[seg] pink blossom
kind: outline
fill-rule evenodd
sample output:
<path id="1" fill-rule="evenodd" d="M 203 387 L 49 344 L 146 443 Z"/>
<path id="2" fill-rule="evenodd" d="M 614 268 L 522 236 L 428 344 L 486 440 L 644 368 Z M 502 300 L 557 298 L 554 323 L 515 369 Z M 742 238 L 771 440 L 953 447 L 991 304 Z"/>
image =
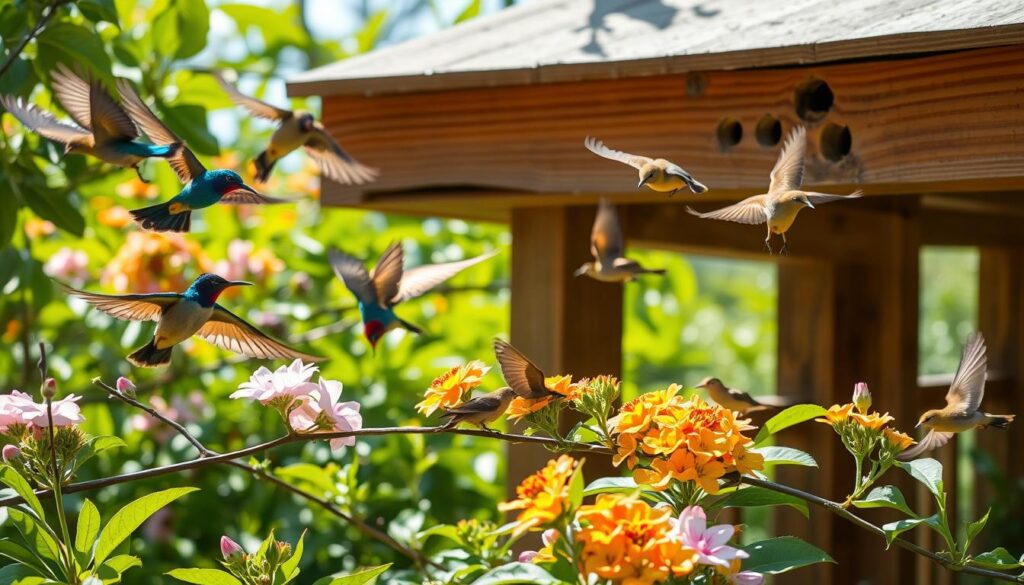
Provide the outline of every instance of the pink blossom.
<path id="1" fill-rule="evenodd" d="M 241 384 L 238 391 L 231 394 L 230 398 L 247 398 L 257 400 L 264 404 L 281 397 L 301 397 L 317 389 L 317 385 L 309 381 L 317 367 L 313 364 L 303 364 L 301 360 L 297 359 L 288 366 L 283 366 L 272 372 L 267 368 L 262 366 L 250 377 L 249 381 Z"/>
<path id="2" fill-rule="evenodd" d="M 234 556 L 244 554 L 244 551 L 240 545 L 229 537 L 225 535 L 223 535 L 220 540 L 220 548 L 222 555 L 225 559 L 230 559 Z"/>
<path id="3" fill-rule="evenodd" d="M 543 544 L 547 547 L 551 547 L 559 539 L 560 535 L 559 530 L 552 528 L 544 531 L 541 536 Z"/>
<path id="4" fill-rule="evenodd" d="M 537 551 L 528 550 L 520 553 L 517 560 L 521 563 L 531 563 L 538 554 Z"/>
<path id="5" fill-rule="evenodd" d="M 3 447 L 2 452 L 2 458 L 4 462 L 9 462 L 16 458 L 20 455 L 20 449 L 16 446 L 12 444 L 8 444 Z"/>
<path id="6" fill-rule="evenodd" d="M 706 515 L 702 508 L 698 506 L 689 506 L 683 510 L 675 524 L 675 536 L 683 545 L 696 551 L 698 555 L 698 563 L 730 569 L 732 559 L 741 559 L 750 557 L 746 552 L 726 544 L 732 537 L 734 533 L 734 526 L 726 524 L 713 526 L 708 529 Z"/>
<path id="7" fill-rule="evenodd" d="M 71 426 L 84 421 L 80 408 L 76 402 L 82 398 L 71 393 L 64 399 L 52 401 L 52 420 L 55 427 Z M 21 410 L 21 418 L 24 423 L 40 428 L 49 428 L 50 418 L 46 404 L 40 404 L 32 402 L 31 406 L 25 405 Z"/>
<path id="8" fill-rule="evenodd" d="M 295 430 L 301 432 L 308 431 L 316 426 L 318 431 L 343 432 L 362 429 L 362 418 L 359 412 L 360 406 L 356 401 L 339 402 L 342 391 L 342 385 L 340 381 L 326 380 L 321 378 L 311 394 L 301 399 L 300 405 L 289 413 L 289 424 Z M 337 449 L 343 446 L 355 445 L 355 436 L 347 437 L 331 439 L 330 444 L 332 449 Z"/>
<path id="9" fill-rule="evenodd" d="M 744 571 L 737 573 L 730 576 L 730 582 L 734 585 L 761 585 L 764 581 L 764 577 L 762 574 L 752 571 Z"/>
<path id="10" fill-rule="evenodd" d="M 858 411 L 865 415 L 872 405 L 872 397 L 867 384 L 863 382 L 858 382 L 855 386 L 853 397 L 853 401 Z"/>
<path id="11" fill-rule="evenodd" d="M 25 409 L 34 407 L 34 402 L 28 394 L 13 389 L 10 395 L 0 395 L 0 431 L 5 430 L 10 426 L 16 424 L 27 424 L 22 415 Z"/>
<path id="12" fill-rule="evenodd" d="M 88 257 L 86 253 L 80 250 L 75 250 L 67 247 L 63 247 L 49 258 L 43 267 L 44 273 L 50 277 L 68 281 L 79 284 L 84 282 L 89 278 L 88 265 Z"/>
<path id="13" fill-rule="evenodd" d="M 217 263 L 214 272 L 221 275 L 228 280 L 238 280 L 246 277 L 247 273 L 249 258 L 253 251 L 254 245 L 252 241 L 235 239 L 228 243 L 227 254 L 227 259 Z"/>
<path id="14" fill-rule="evenodd" d="M 122 376 L 116 380 L 116 389 L 120 392 L 127 395 L 134 396 L 136 392 L 136 385 L 132 381 L 127 378 Z"/>

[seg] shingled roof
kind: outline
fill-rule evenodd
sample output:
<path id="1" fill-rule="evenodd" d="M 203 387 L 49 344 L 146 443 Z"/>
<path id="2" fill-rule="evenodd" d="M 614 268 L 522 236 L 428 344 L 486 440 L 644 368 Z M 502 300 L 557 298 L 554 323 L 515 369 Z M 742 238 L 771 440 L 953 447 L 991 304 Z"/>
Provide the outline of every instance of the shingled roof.
<path id="1" fill-rule="evenodd" d="M 401 92 L 658 75 L 698 70 L 718 70 L 817 63 L 1024 43 L 1024 13 L 1019 0 L 619 0 L 536 0 L 421 38 L 302 73 L 289 80 L 289 91 L 296 95 L 320 95 Z"/>

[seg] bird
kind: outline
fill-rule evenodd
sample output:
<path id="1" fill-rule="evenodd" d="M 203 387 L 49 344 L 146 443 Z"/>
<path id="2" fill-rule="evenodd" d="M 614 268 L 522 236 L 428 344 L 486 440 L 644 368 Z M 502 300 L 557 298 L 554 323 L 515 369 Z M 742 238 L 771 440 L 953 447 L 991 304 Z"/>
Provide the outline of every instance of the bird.
<path id="1" fill-rule="evenodd" d="M 1006 429 L 1016 415 L 995 415 L 986 413 L 979 410 L 984 394 L 984 387 L 986 379 L 987 361 L 985 339 L 979 331 L 970 335 L 965 344 L 959 366 L 946 396 L 946 407 L 929 410 L 921 415 L 915 428 L 923 427 L 929 429 L 928 434 L 915 446 L 901 452 L 896 458 L 901 461 L 909 461 L 915 459 L 924 453 L 943 446 L 948 443 L 954 434 L 976 428 L 989 428 Z"/>
<path id="2" fill-rule="evenodd" d="M 467 422 L 475 425 L 484 430 L 491 431 L 486 424 L 496 420 L 504 414 L 512 400 L 518 395 L 511 387 L 504 387 L 497 390 L 475 397 L 461 405 L 451 408 L 447 408 L 441 417 L 449 419 L 442 428 L 448 429 L 456 426 L 462 422 Z"/>
<path id="3" fill-rule="evenodd" d="M 181 145 L 177 142 L 159 145 L 138 142 L 139 132 L 129 116 L 97 79 L 88 80 L 60 62 L 52 74 L 52 88 L 58 99 L 78 124 L 61 122 L 49 112 L 8 95 L 0 95 L 0 103 L 26 127 L 46 138 L 64 144 L 64 154 L 86 154 L 113 165 L 134 169 L 141 181 L 147 182 L 141 172 L 140 163 L 147 158 L 168 158 L 174 156 Z"/>
<path id="4" fill-rule="evenodd" d="M 257 170 L 256 179 L 261 183 L 266 182 L 276 162 L 297 148 L 304 147 L 306 151 L 317 163 L 323 175 L 344 184 L 363 184 L 373 180 L 380 174 L 377 169 L 361 164 L 348 154 L 328 132 L 324 126 L 308 111 L 283 109 L 243 94 L 220 74 L 215 72 L 214 77 L 235 104 L 247 110 L 251 115 L 279 123 L 266 149 L 259 153 L 254 161 Z"/>
<path id="5" fill-rule="evenodd" d="M 549 397 L 562 398 L 565 396 L 549 389 L 545 383 L 545 376 L 541 369 L 534 364 L 521 352 L 509 343 L 496 337 L 493 343 L 494 350 L 502 375 L 506 382 L 513 390 L 517 396 L 529 400 L 540 399 Z"/>
<path id="6" fill-rule="evenodd" d="M 365 267 L 363 261 L 334 248 L 330 249 L 328 255 L 333 271 L 356 297 L 364 329 L 364 334 L 374 351 L 379 340 L 391 329 L 402 328 L 416 334 L 422 334 L 422 329 L 395 315 L 394 307 L 401 302 L 420 296 L 465 269 L 497 255 L 497 250 L 461 261 L 420 266 L 404 270 L 404 251 L 400 243 L 396 242 L 390 245 L 381 256 L 372 274 Z"/>
<path id="7" fill-rule="evenodd" d="M 252 285 L 244 281 L 229 281 L 216 274 L 204 273 L 195 279 L 183 293 L 165 293 L 108 295 L 89 292 L 72 288 L 62 283 L 58 283 L 67 294 L 80 298 L 105 313 L 118 319 L 136 321 L 158 321 L 153 338 L 144 346 L 128 356 L 128 361 L 137 367 L 157 367 L 170 363 L 173 347 L 194 334 L 219 347 L 252 358 L 264 359 L 283 358 L 316 362 L 324 359 L 291 349 L 268 336 L 246 321 L 226 309 L 216 302 L 220 294 L 230 287 Z"/>
<path id="8" fill-rule="evenodd" d="M 617 161 L 637 169 L 640 178 L 637 188 L 645 187 L 658 192 L 668 192 L 670 196 L 675 194 L 680 189 L 687 187 L 694 193 L 699 194 L 709 191 L 707 187 L 695 179 L 684 169 L 665 159 L 654 159 L 644 156 L 631 154 L 611 149 L 605 146 L 603 142 L 595 138 L 587 136 L 584 142 L 585 147 L 595 154 L 604 158 Z"/>
<path id="9" fill-rule="evenodd" d="M 616 209 L 606 198 L 602 197 L 597 212 L 591 235 L 591 252 L 595 260 L 584 264 L 573 273 L 577 277 L 585 275 L 602 282 L 629 282 L 644 274 L 655 274 L 662 275 L 666 272 L 661 269 L 646 269 L 638 263 L 623 256 L 623 239 Z"/>
<path id="10" fill-rule="evenodd" d="M 720 379 L 713 377 L 706 377 L 695 387 L 707 391 L 709 397 L 717 404 L 725 408 L 744 414 L 767 410 L 772 410 L 780 408 L 782 404 L 771 404 L 760 402 L 752 397 L 748 393 L 741 390 L 730 388 L 723 384 Z"/>
<path id="11" fill-rule="evenodd" d="M 126 80 L 120 79 L 118 83 L 118 88 L 126 109 L 139 128 L 156 144 L 181 144 L 168 161 L 184 187 L 177 195 L 163 203 L 130 211 L 134 220 L 144 229 L 162 232 L 189 232 L 191 225 L 191 212 L 219 203 L 232 204 L 268 204 L 289 202 L 294 200 L 263 195 L 247 185 L 237 173 L 228 169 L 207 170 L 199 161 L 191 150 L 182 144 L 179 138 L 153 114 Z"/>
<path id="12" fill-rule="evenodd" d="M 780 234 L 783 240 L 782 254 L 788 253 L 786 234 L 794 222 L 798 213 L 805 207 L 813 209 L 818 205 L 834 201 L 859 198 L 863 193 L 859 190 L 845 196 L 803 191 L 799 189 L 802 182 L 806 149 L 806 129 L 800 125 L 791 132 L 770 175 L 770 185 L 767 193 L 753 196 L 727 207 L 706 213 L 699 212 L 688 206 L 686 211 L 698 217 L 754 225 L 767 222 L 767 235 L 765 245 L 769 253 L 773 253 L 770 241 L 773 234 Z"/>

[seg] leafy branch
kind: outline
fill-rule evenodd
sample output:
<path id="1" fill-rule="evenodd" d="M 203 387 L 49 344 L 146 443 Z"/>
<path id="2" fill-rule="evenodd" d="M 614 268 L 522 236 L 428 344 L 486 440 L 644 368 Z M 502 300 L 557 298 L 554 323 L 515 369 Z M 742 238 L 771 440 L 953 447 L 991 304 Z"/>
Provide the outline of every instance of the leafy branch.
<path id="1" fill-rule="evenodd" d="M 23 38 L 20 42 L 10 53 L 7 59 L 0 68 L 0 79 L 7 72 L 30 41 L 40 34 L 43 29 L 56 12 L 59 6 L 67 2 L 69 0 L 53 0 L 47 7 L 45 12 L 40 18 L 33 30 Z"/>

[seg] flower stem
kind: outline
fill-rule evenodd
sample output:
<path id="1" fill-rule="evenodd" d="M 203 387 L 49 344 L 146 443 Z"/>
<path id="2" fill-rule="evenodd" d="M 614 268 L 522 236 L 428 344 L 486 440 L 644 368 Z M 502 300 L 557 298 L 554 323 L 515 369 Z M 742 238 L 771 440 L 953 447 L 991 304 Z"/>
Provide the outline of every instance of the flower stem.
<path id="1" fill-rule="evenodd" d="M 47 396 L 46 400 L 51 460 L 51 479 L 50 483 L 54 493 L 54 501 L 62 536 L 64 546 L 63 551 L 68 580 L 73 585 L 77 585 L 79 581 L 76 563 L 72 556 L 72 545 L 61 491 L 63 470 L 59 468 L 57 460 L 52 408 L 52 398 Z"/>

